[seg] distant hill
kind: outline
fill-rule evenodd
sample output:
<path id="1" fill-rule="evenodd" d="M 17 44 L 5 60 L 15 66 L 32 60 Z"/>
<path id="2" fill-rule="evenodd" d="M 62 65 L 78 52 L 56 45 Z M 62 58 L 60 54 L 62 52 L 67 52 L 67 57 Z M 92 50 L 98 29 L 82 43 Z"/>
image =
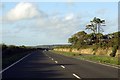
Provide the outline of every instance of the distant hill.
<path id="1" fill-rule="evenodd" d="M 53 45 L 39 45 L 34 47 L 37 48 L 52 48 L 56 47 L 65 46 L 72 45 L 70 44 L 55 44 Z"/>

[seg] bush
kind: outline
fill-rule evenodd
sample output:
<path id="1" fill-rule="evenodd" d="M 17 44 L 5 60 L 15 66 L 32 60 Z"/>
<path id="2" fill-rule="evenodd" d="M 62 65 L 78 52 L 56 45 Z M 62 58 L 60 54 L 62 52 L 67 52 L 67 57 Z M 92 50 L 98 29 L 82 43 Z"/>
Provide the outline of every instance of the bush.
<path id="1" fill-rule="evenodd" d="M 113 45 L 112 52 L 110 55 L 111 57 L 115 57 L 116 55 L 116 54 L 118 47 L 116 44 L 114 47 Z"/>
<path id="2" fill-rule="evenodd" d="M 76 54 L 73 54 L 73 56 L 76 56 Z"/>
<path id="3" fill-rule="evenodd" d="M 8 46 L 4 44 L 0 45 L 2 46 L 2 51 L 6 50 L 8 47 Z"/>

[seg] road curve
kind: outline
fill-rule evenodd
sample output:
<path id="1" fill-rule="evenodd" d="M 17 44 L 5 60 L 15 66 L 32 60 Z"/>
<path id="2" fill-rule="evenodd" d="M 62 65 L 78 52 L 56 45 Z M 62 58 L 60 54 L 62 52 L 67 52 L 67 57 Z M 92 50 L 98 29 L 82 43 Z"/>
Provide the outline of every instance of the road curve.
<path id="1" fill-rule="evenodd" d="M 13 66 L 9 68 L 2 73 L 2 80 L 9 80 L 7 79 L 14 80 L 19 80 L 17 79 L 24 80 L 22 79 L 29 80 L 44 80 L 48 79 L 55 80 L 67 80 L 65 79 L 72 80 L 118 80 L 118 69 L 93 63 L 85 61 L 72 58 L 57 54 L 51 53 L 53 52 L 45 51 L 39 51 L 41 50 L 30 53 L 30 55 L 19 62 Z"/>

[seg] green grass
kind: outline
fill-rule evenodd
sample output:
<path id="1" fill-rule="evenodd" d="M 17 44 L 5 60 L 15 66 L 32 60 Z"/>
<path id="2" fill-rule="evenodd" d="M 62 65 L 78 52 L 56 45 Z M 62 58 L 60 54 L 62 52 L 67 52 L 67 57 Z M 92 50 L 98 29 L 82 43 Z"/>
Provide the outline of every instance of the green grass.
<path id="1" fill-rule="evenodd" d="M 79 56 L 80 59 L 85 59 L 95 61 L 102 63 L 107 63 L 115 65 L 119 65 L 120 63 L 118 60 L 119 59 L 115 57 L 103 56 L 89 55 L 91 56 L 88 55 L 86 56 Z"/>
<path id="2" fill-rule="evenodd" d="M 120 65 L 120 60 L 119 62 L 117 57 L 104 56 L 92 55 L 79 55 L 78 53 L 70 52 L 54 51 L 52 51 L 52 52 L 60 54 L 67 56 L 73 57 L 78 59 L 87 60 L 98 62 L 107 64 L 116 65 Z M 74 54 L 75 54 L 75 55 L 74 56 Z"/>
<path id="3" fill-rule="evenodd" d="M 57 51 L 50 51 L 52 52 L 64 55 L 69 56 L 74 56 L 72 55 L 76 54 L 78 53 L 69 52 Z"/>

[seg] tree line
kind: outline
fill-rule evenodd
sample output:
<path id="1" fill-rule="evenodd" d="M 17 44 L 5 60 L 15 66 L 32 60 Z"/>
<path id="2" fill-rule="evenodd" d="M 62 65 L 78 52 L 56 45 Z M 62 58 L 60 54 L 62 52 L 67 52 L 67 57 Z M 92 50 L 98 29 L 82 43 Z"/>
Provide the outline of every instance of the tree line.
<path id="1" fill-rule="evenodd" d="M 68 40 L 68 42 L 72 44 L 72 46 L 79 48 L 80 47 L 81 49 L 81 47 L 97 45 L 99 47 L 104 47 L 104 48 L 108 47 L 112 47 L 116 45 L 117 46 L 119 46 L 118 42 L 119 43 L 118 37 L 119 39 L 120 36 L 120 31 L 118 32 L 113 33 L 105 35 L 101 34 L 103 33 L 99 33 L 95 35 L 94 34 L 94 33 L 87 34 L 85 31 L 81 31 L 79 32 L 78 32 L 71 36 Z"/>
<path id="2" fill-rule="evenodd" d="M 2 52 L 2 67 L 3 69 L 15 62 L 23 57 L 33 51 L 37 49 L 36 48 L 24 46 L 25 45 L 19 46 L 12 45 L 0 44 L 0 48 Z"/>
<path id="3" fill-rule="evenodd" d="M 25 46 L 24 45 L 20 46 L 11 45 L 7 45 L 3 43 L 2 45 L 1 43 L 2 54 L 2 58 L 7 57 L 9 57 L 13 55 L 18 54 L 23 52 L 30 51 L 34 50 L 34 48 Z"/>

